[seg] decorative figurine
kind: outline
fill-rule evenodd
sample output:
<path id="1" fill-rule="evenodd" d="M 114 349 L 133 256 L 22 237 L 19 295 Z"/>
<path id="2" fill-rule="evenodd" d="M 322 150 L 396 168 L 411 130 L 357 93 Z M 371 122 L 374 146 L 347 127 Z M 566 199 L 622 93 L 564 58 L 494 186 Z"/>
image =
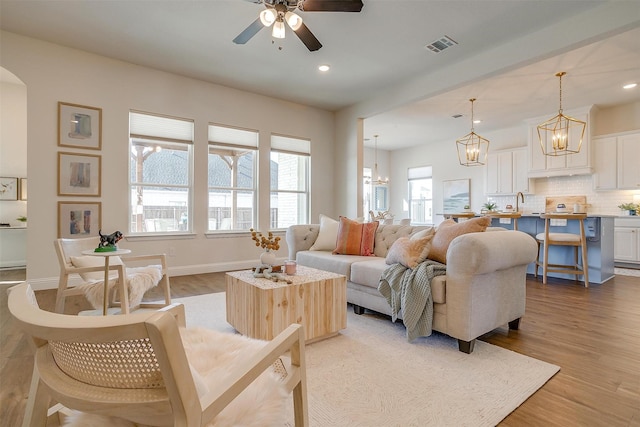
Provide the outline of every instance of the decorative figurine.
<path id="1" fill-rule="evenodd" d="M 98 248 L 95 249 L 95 252 L 101 252 L 118 251 L 117 244 L 123 237 L 123 235 L 120 231 L 116 231 L 108 235 L 103 235 L 99 229 L 100 242 Z"/>

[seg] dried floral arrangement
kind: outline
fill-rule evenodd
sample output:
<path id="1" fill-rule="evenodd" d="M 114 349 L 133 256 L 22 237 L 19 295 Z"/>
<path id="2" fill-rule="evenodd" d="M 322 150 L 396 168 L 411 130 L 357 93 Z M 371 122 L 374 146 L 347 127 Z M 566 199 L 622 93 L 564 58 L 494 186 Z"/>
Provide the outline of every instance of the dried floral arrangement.
<path id="1" fill-rule="evenodd" d="M 278 250 L 280 247 L 279 241 L 282 239 L 278 236 L 274 237 L 272 232 L 268 232 L 268 235 L 265 237 L 262 233 L 258 232 L 251 228 L 250 230 L 252 239 L 257 247 L 261 247 L 267 251 L 272 250 Z"/>

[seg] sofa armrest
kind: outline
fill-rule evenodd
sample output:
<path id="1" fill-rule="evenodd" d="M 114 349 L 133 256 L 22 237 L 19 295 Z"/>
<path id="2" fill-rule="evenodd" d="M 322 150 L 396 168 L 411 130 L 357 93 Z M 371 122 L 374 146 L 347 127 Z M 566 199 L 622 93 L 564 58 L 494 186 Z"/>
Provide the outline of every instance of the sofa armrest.
<path id="1" fill-rule="evenodd" d="M 297 252 L 302 251 L 309 250 L 316 240 L 318 236 L 320 228 L 320 224 L 306 224 L 302 225 L 293 225 L 287 228 L 285 238 L 288 248 L 290 260 L 295 260 Z"/>
<path id="2" fill-rule="evenodd" d="M 517 231 L 503 231 L 499 232 L 486 232 L 470 233 L 459 236 L 452 241 L 447 252 L 447 274 L 452 273 L 458 275 L 468 275 L 483 274 L 506 269 L 519 265 L 526 265 L 536 260 L 537 252 L 537 245 L 535 239 L 523 232 Z"/>

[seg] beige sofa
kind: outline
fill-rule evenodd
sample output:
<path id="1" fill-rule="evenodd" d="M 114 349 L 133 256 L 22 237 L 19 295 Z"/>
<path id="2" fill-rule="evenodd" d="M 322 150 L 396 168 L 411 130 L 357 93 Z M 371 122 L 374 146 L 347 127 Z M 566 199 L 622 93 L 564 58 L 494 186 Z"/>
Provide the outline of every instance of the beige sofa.
<path id="1" fill-rule="evenodd" d="M 433 329 L 457 339 L 460 351 L 471 353 L 477 337 L 508 323 L 510 329 L 518 329 L 520 319 L 525 311 L 526 267 L 536 259 L 537 247 L 535 240 L 527 234 L 519 231 L 495 230 L 471 233 L 456 237 L 451 243 L 447 252 L 446 275 L 435 277 L 431 284 L 434 305 Z M 347 277 L 347 301 L 354 305 L 355 314 L 363 314 L 364 308 L 390 315 L 391 309 L 387 301 L 378 291 L 378 283 L 382 272 L 389 266 L 384 262 L 387 252 L 395 240 L 425 228 L 421 227 L 381 224 L 376 231 L 374 257 L 347 255 L 333 255 L 330 250 L 310 251 L 319 234 L 320 224 L 290 226 L 286 233 L 290 259 L 295 259 L 301 265 L 342 274 Z"/>

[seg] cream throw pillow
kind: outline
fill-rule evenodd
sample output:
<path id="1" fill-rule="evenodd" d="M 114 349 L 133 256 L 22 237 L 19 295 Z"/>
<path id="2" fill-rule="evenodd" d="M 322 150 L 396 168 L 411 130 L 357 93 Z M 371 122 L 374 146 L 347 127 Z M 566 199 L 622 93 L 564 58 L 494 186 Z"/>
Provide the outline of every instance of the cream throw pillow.
<path id="1" fill-rule="evenodd" d="M 332 251 L 335 249 L 339 225 L 339 221 L 320 213 L 320 228 L 318 236 L 316 240 L 309 250 L 316 251 L 325 250 Z"/>
<path id="2" fill-rule="evenodd" d="M 85 255 L 87 256 L 70 257 L 73 266 L 78 268 L 87 267 L 104 267 L 105 261 L 102 256 L 95 256 Z M 104 270 L 97 272 L 93 272 L 81 273 L 80 275 L 84 281 L 88 282 L 103 281 L 104 279 Z M 122 262 L 119 256 L 111 256 L 109 263 L 111 265 L 121 265 Z M 117 271 L 110 271 L 110 278 L 117 277 Z"/>
<path id="3" fill-rule="evenodd" d="M 417 238 L 401 237 L 396 240 L 390 248 L 385 261 L 389 265 L 399 263 L 406 267 L 413 269 L 416 267 L 426 259 L 432 246 L 432 241 L 434 237 L 434 232 L 432 228 L 430 232 L 421 237 Z"/>

